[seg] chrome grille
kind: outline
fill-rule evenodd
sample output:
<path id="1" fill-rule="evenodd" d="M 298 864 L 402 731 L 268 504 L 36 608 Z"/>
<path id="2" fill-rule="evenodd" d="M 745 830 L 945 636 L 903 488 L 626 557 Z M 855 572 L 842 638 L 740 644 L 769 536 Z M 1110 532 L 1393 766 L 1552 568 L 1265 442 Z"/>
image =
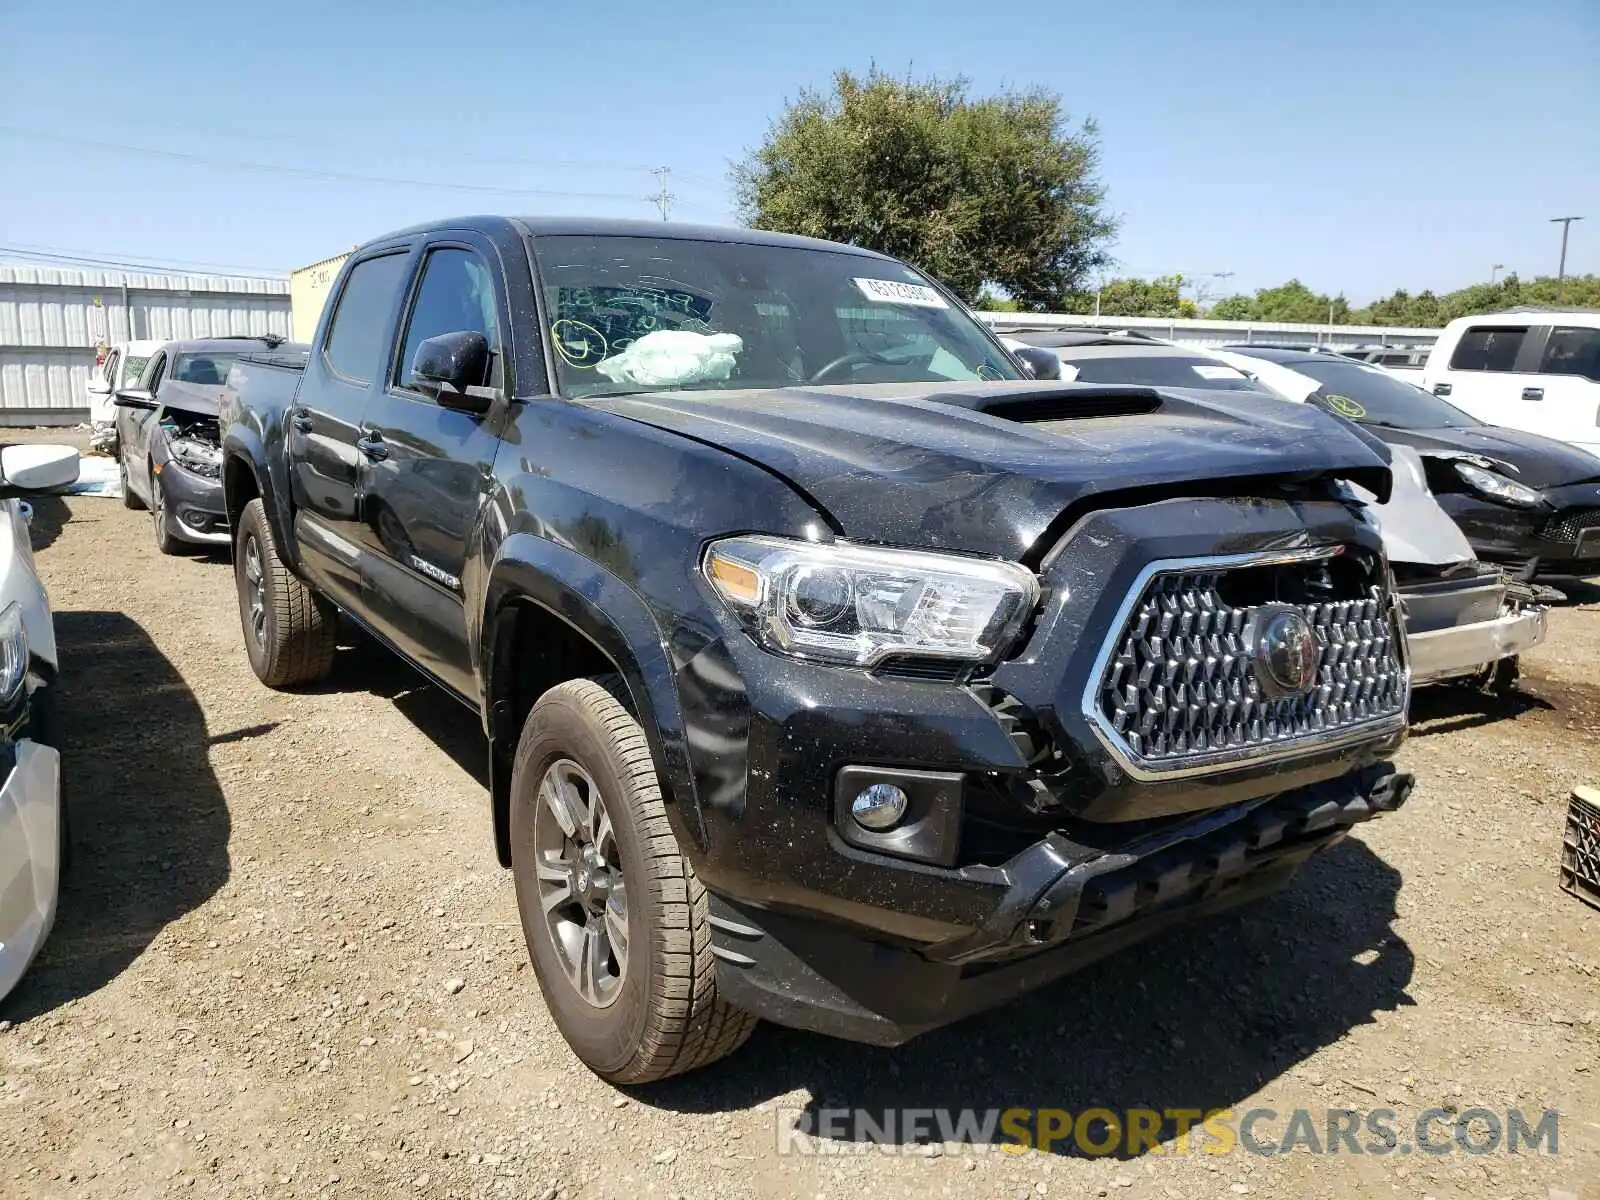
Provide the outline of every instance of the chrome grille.
<path id="1" fill-rule="evenodd" d="M 1590 529 L 1600 529 L 1600 508 L 1589 510 L 1580 510 L 1557 516 L 1546 522 L 1539 535 L 1546 540 L 1566 542 L 1576 542 L 1583 532 Z"/>
<path id="2" fill-rule="evenodd" d="M 1315 685 L 1305 694 L 1276 698 L 1263 697 L 1245 632 L 1256 605 L 1229 604 L 1221 595 L 1226 569 L 1162 571 L 1148 578 L 1104 660 L 1093 714 L 1110 744 L 1128 764 L 1154 773 L 1295 752 L 1303 739 L 1329 740 L 1356 734 L 1374 722 L 1401 724 L 1409 692 L 1409 683 L 1384 590 L 1373 585 L 1362 598 L 1295 605 L 1309 621 L 1320 648 Z"/>

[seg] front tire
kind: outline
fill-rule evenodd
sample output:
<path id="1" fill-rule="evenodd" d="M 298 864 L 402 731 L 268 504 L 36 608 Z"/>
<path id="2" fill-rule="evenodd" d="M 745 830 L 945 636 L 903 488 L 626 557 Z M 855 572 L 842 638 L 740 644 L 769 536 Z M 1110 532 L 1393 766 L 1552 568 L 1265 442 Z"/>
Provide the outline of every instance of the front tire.
<path id="1" fill-rule="evenodd" d="M 337 610 L 333 604 L 300 581 L 282 564 L 262 501 L 256 497 L 245 506 L 235 537 L 234 569 L 244 638 L 250 663 L 258 678 L 269 687 L 280 688 L 321 680 L 330 670 L 336 648 Z"/>
<path id="2" fill-rule="evenodd" d="M 172 534 L 169 527 L 166 502 L 160 476 L 152 469 L 149 476 L 151 483 L 151 511 L 155 542 L 158 552 L 164 555 L 175 555 L 178 551 L 178 541 Z"/>
<path id="3" fill-rule="evenodd" d="M 510 828 L 514 877 L 523 929 L 538 982 L 556 1025 L 577 1056 L 595 1073 L 614 1084 L 643 1084 L 707 1065 L 740 1047 L 757 1020 L 718 997 L 710 936 L 708 900 L 668 823 L 647 740 L 639 725 L 602 683 L 582 678 L 553 687 L 533 706 L 520 735 L 511 782 Z"/>

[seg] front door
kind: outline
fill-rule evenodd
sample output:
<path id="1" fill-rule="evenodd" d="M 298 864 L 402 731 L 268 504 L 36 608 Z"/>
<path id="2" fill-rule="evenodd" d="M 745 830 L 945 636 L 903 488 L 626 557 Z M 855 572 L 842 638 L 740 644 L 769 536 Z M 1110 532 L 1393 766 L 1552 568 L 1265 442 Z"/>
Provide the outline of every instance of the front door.
<path id="1" fill-rule="evenodd" d="M 393 358 L 390 384 L 376 395 L 363 421 L 364 474 L 363 495 L 368 593 L 365 608 L 379 630 L 442 682 L 466 696 L 475 695 L 462 579 L 478 538 L 478 523 L 491 487 L 493 464 L 499 441 L 495 430 L 502 400 L 485 415 L 449 408 L 411 372 L 418 346 L 426 339 L 447 333 L 472 332 L 484 335 L 491 352 L 489 375 L 478 383 L 507 395 L 502 332 L 507 325 L 497 298 L 504 294 L 496 256 L 487 244 L 466 238 L 437 240 L 425 248 L 411 291 L 399 351 Z"/>
<path id="2" fill-rule="evenodd" d="M 345 276 L 325 332 L 310 357 L 287 421 L 295 538 L 303 569 L 315 585 L 335 601 L 354 608 L 363 593 L 359 525 L 361 519 L 359 487 L 364 461 L 358 448 L 362 418 L 386 373 L 396 314 L 411 255 L 408 245 L 379 250 L 357 262 Z"/>
<path id="3" fill-rule="evenodd" d="M 156 409 L 125 406 L 117 406 L 118 453 L 122 461 L 129 488 L 133 494 L 147 505 L 153 504 L 153 477 L 150 458 L 150 440 L 157 416 Z M 165 377 L 168 366 L 168 355 L 163 351 L 154 356 L 141 379 L 128 381 L 124 386 L 128 388 L 144 388 L 153 398 Z"/>

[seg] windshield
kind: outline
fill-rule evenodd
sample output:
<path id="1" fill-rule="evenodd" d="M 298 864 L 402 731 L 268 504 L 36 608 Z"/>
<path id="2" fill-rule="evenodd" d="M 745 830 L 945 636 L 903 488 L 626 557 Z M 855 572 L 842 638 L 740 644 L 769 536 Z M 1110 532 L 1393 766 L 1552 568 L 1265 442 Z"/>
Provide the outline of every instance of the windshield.
<path id="1" fill-rule="evenodd" d="M 234 361 L 235 355 L 206 352 L 199 352 L 177 356 L 171 378 L 177 381 L 191 384 L 220 386 L 225 384 Z"/>
<path id="2" fill-rule="evenodd" d="M 1272 394 L 1235 368 L 1212 359 L 1196 356 L 1143 354 L 1118 357 L 1067 358 L 1063 360 L 1063 375 L 1079 382 L 1140 385 L 1158 387 L 1183 387 L 1215 390 Z"/>
<path id="3" fill-rule="evenodd" d="M 767 388 L 797 385 L 1012 380 L 1024 378 L 1013 362 L 970 317 L 913 270 L 893 261 L 812 249 L 670 238 L 551 235 L 533 239 L 562 393 L 580 396 L 666 389 Z"/>
<path id="4" fill-rule="evenodd" d="M 1408 429 L 1463 428 L 1481 423 L 1438 397 L 1378 369 L 1332 358 L 1293 362 L 1292 369 L 1317 381 L 1319 388 L 1309 399 L 1318 406 L 1359 423 Z"/>
<path id="5" fill-rule="evenodd" d="M 144 356 L 126 355 L 122 361 L 121 374 L 121 383 L 125 386 L 133 383 L 141 378 L 152 356 Z"/>

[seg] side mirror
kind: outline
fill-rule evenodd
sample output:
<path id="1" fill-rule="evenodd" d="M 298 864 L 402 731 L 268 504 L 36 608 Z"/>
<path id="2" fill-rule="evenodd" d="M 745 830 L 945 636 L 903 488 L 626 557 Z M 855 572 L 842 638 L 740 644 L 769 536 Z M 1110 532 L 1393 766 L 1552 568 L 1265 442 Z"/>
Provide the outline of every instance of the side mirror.
<path id="1" fill-rule="evenodd" d="M 94 395 L 103 395 L 110 394 L 112 390 L 110 382 L 103 378 L 96 377 L 90 379 L 87 386 L 88 393 Z"/>
<path id="2" fill-rule="evenodd" d="M 442 406 L 480 413 L 486 411 L 496 396 L 494 389 L 482 385 L 487 377 L 490 354 L 486 338 L 479 332 L 460 331 L 440 335 L 424 340 L 418 347 L 412 363 L 412 376 L 418 386 L 433 393 Z"/>
<path id="3" fill-rule="evenodd" d="M 78 481 L 80 468 L 79 452 L 71 446 L 18 444 L 0 447 L 0 498 L 12 498 L 29 493 L 47 491 L 69 486 Z"/>
<path id="4" fill-rule="evenodd" d="M 153 395 L 148 389 L 136 388 L 117 390 L 113 404 L 117 407 L 146 410 L 153 410 L 158 407 Z"/>
<path id="5" fill-rule="evenodd" d="M 1012 350 L 1013 355 L 1019 360 L 1027 374 L 1032 378 L 1038 380 L 1059 380 L 1061 376 L 1061 366 L 1059 357 L 1053 351 L 1046 348 L 1030 346 L 1023 346 Z"/>

